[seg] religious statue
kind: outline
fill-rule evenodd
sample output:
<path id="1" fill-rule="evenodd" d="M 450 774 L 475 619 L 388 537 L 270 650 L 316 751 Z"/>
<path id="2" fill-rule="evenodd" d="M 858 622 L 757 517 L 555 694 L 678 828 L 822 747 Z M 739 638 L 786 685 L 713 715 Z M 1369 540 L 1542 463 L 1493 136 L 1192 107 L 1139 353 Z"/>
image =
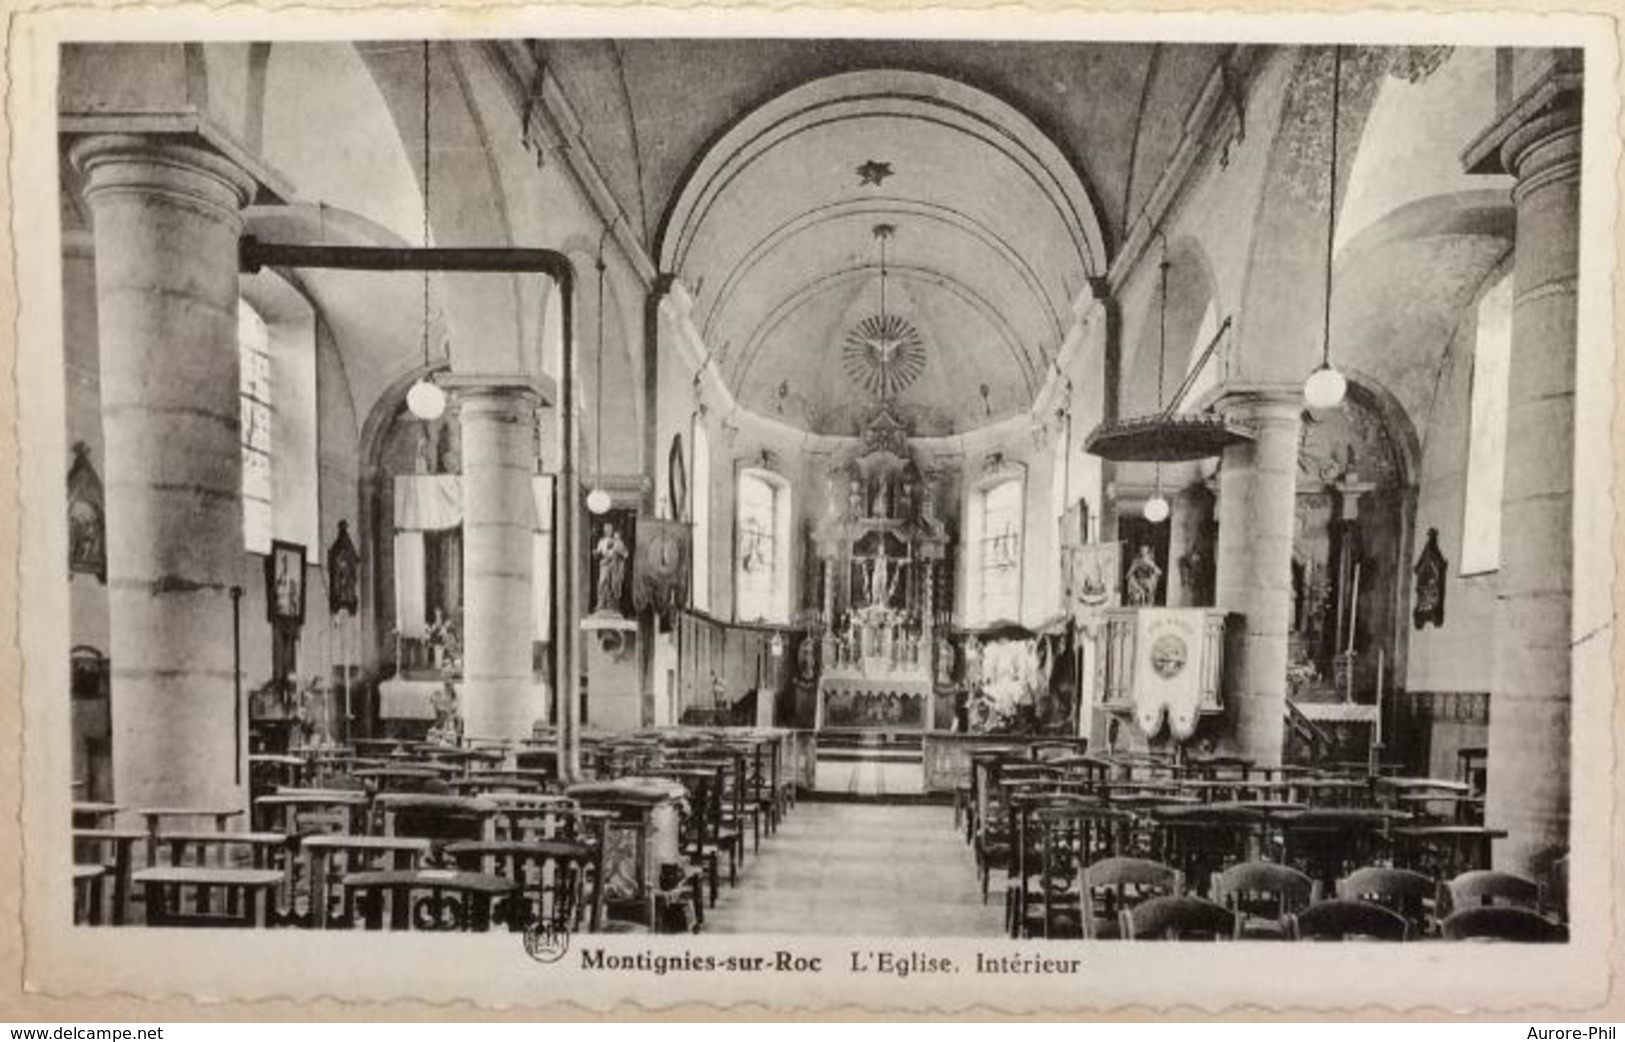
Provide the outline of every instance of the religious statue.
<path id="1" fill-rule="evenodd" d="M 1180 559 L 1179 566 L 1181 579 L 1187 602 L 1190 606 L 1207 606 L 1212 598 L 1212 562 L 1205 545 L 1205 535 L 1192 545 L 1188 553 Z"/>
<path id="2" fill-rule="evenodd" d="M 871 561 L 869 584 L 869 606 L 874 607 L 884 607 L 889 599 L 894 579 L 891 574 L 889 559 L 882 543 L 878 556 Z"/>
<path id="3" fill-rule="evenodd" d="M 618 614 L 625 582 L 629 551 L 614 524 L 605 524 L 600 537 L 594 548 L 594 557 L 600 562 L 595 597 L 595 613 Z"/>
<path id="4" fill-rule="evenodd" d="M 1163 572 L 1153 559 L 1150 546 L 1142 544 L 1138 549 L 1136 556 L 1130 565 L 1126 574 L 1126 600 L 1130 606 L 1142 607 L 1154 604 L 1157 587 Z"/>
<path id="5" fill-rule="evenodd" d="M 457 448 L 453 440 L 453 432 L 451 424 L 446 424 L 441 427 L 436 443 L 435 454 L 435 473 L 454 474 L 460 471 Z"/>
<path id="6" fill-rule="evenodd" d="M 338 534 L 328 550 L 327 559 L 329 583 L 328 594 L 330 612 L 335 615 L 342 611 L 356 615 L 359 603 L 358 588 L 359 566 L 359 554 L 348 532 L 347 521 L 341 518 L 338 522 Z"/>
<path id="7" fill-rule="evenodd" d="M 815 679 L 817 674 L 817 639 L 810 635 L 802 639 L 798 652 L 798 677 L 802 682 L 809 683 Z"/>
<path id="8" fill-rule="evenodd" d="M 884 518 L 889 517 L 890 494 L 889 479 L 887 475 L 881 474 L 876 477 L 875 484 L 875 490 L 872 501 L 871 517 Z"/>
<path id="9" fill-rule="evenodd" d="M 438 670 L 449 668 L 456 664 L 459 650 L 459 644 L 454 621 L 447 618 L 443 609 L 436 606 L 434 613 L 434 617 L 427 629 L 427 641 L 433 657 L 433 666 Z"/>
<path id="10" fill-rule="evenodd" d="M 429 697 L 434 720 L 426 736 L 429 743 L 442 745 L 457 745 L 461 737 L 463 725 L 457 693 L 451 682 L 446 680 L 439 690 Z"/>
<path id="11" fill-rule="evenodd" d="M 1448 571 L 1448 564 L 1437 543 L 1438 532 L 1436 528 L 1429 528 L 1424 548 L 1414 568 L 1415 577 L 1413 619 L 1415 627 L 1419 630 L 1429 623 L 1437 627 L 1442 627 L 1444 621 L 1446 578 Z"/>
<path id="12" fill-rule="evenodd" d="M 417 474 L 436 474 L 436 449 L 429 425 L 423 423 L 419 436 L 416 448 L 415 467 Z"/>
<path id="13" fill-rule="evenodd" d="M 298 697 L 289 737 L 290 749 L 294 750 L 317 747 L 323 744 L 321 729 L 321 718 L 325 700 L 320 678 L 312 676 Z"/>
<path id="14" fill-rule="evenodd" d="M 73 446 L 74 458 L 68 474 L 69 572 L 91 573 L 104 583 L 106 578 L 106 550 L 104 497 L 102 483 L 88 457 L 89 449 L 82 441 Z"/>

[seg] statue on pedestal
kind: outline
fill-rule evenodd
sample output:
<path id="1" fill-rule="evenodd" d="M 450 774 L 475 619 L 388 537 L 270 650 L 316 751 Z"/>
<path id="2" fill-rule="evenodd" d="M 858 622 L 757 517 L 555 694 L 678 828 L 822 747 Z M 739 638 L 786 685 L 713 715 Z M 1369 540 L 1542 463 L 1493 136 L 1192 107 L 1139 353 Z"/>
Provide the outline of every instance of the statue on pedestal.
<path id="1" fill-rule="evenodd" d="M 614 524 L 606 524 L 594 549 L 594 555 L 599 561 L 598 579 L 595 591 L 594 613 L 619 614 L 626 573 L 629 551 Z"/>
<path id="2" fill-rule="evenodd" d="M 1163 572 L 1153 559 L 1150 546 L 1142 544 L 1138 549 L 1136 556 L 1130 565 L 1125 578 L 1126 590 L 1126 599 L 1129 605 L 1139 607 L 1154 605 L 1157 587 Z"/>

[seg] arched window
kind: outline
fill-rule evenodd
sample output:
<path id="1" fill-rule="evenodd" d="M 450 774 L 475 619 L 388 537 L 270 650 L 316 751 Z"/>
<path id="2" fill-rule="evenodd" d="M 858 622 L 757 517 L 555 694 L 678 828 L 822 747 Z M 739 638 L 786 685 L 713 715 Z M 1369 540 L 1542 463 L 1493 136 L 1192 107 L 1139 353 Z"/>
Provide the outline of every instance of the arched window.
<path id="1" fill-rule="evenodd" d="M 272 435 L 273 402 L 271 357 L 268 327 L 259 314 L 245 301 L 239 301 L 238 330 L 240 361 L 240 386 L 243 522 L 244 546 L 248 552 L 268 554 L 273 536 Z"/>
<path id="2" fill-rule="evenodd" d="M 1510 273 L 1499 280 L 1479 301 L 1471 385 L 1470 427 L 1464 505 L 1461 574 L 1485 573 L 1499 569 L 1507 419 L 1509 371 L 1512 334 L 1512 281 Z"/>
<path id="3" fill-rule="evenodd" d="M 309 302 L 289 284 L 270 271 L 242 278 L 238 312 L 240 429 L 244 544 L 248 552 L 268 554 L 274 538 L 305 546 L 314 559 L 320 536 L 317 449 L 315 317 Z"/>
<path id="4" fill-rule="evenodd" d="M 693 459 L 690 495 L 692 532 L 691 575 L 691 603 L 696 610 L 708 611 L 710 607 L 710 568 L 711 458 L 708 434 L 703 417 L 695 417 L 692 429 L 692 445 Z"/>
<path id="5" fill-rule="evenodd" d="M 974 624 L 987 624 L 1002 620 L 1015 621 L 1020 617 L 1025 483 L 1020 473 L 995 478 L 981 485 L 972 493 L 968 512 L 967 613 Z"/>
<path id="6" fill-rule="evenodd" d="M 788 622 L 790 605 L 790 487 L 781 477 L 763 470 L 747 469 L 740 472 L 737 490 L 735 617 L 740 622 Z"/>

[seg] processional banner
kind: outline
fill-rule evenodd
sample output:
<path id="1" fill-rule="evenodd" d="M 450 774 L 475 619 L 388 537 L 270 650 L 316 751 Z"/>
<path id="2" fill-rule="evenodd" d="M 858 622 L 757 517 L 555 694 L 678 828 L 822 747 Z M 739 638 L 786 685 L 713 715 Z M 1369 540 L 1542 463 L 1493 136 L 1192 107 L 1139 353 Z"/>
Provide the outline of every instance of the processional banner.
<path id="1" fill-rule="evenodd" d="M 1172 736 L 1177 740 L 1187 739 L 1194 731 L 1198 717 L 1201 694 L 1199 659 L 1201 646 L 1201 614 L 1178 609 L 1140 608 L 1136 613 L 1135 669 L 1132 690 L 1136 721 L 1147 736 L 1157 733 L 1165 714 Z"/>

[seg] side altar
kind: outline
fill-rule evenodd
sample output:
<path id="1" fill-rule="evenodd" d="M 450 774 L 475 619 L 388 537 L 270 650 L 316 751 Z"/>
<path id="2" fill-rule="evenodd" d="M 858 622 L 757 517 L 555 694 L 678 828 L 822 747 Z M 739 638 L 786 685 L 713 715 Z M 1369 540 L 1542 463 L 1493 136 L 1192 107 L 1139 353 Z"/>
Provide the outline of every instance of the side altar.
<path id="1" fill-rule="evenodd" d="M 859 455 L 828 473 L 828 508 L 813 533 L 814 550 L 822 571 L 822 599 L 818 615 L 820 664 L 816 724 L 817 728 L 932 729 L 936 656 L 952 652 L 938 646 L 938 593 L 948 570 L 948 529 L 936 512 L 936 477 L 920 468 L 909 447 L 906 428 L 883 406 L 865 429 Z"/>

